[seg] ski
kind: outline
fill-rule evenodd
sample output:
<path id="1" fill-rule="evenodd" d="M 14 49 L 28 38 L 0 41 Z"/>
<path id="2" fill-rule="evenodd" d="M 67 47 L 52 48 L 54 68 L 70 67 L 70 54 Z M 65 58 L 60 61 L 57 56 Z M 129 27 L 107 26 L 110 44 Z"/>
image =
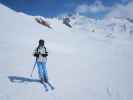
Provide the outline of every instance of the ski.
<path id="1" fill-rule="evenodd" d="M 47 82 L 46 82 L 51 89 L 52 90 L 54 90 L 55 89 L 49 81 Z"/>
<path id="2" fill-rule="evenodd" d="M 48 88 L 45 82 L 44 81 L 40 81 L 40 82 L 43 86 L 45 90 L 45 92 L 48 92 Z"/>
<path id="3" fill-rule="evenodd" d="M 46 92 L 48 92 L 49 91 L 48 86 L 49 86 L 51 90 L 54 90 L 55 89 L 50 82 L 40 81 L 40 82 L 43 86 Z"/>

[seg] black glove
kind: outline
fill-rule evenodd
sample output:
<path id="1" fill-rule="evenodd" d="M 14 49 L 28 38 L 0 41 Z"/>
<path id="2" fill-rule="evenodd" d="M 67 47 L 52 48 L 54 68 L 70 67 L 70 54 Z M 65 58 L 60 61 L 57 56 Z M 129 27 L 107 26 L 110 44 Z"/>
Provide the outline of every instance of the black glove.
<path id="1" fill-rule="evenodd" d="M 46 54 L 42 54 L 43 57 L 47 57 L 48 56 L 47 52 Z"/>
<path id="2" fill-rule="evenodd" d="M 35 53 L 34 56 L 35 57 L 39 57 L 39 54 Z"/>

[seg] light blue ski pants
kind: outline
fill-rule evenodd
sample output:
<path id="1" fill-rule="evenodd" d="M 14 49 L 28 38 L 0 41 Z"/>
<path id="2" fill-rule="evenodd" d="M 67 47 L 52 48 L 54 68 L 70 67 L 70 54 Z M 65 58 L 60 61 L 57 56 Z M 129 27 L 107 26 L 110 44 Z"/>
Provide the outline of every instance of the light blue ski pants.
<path id="1" fill-rule="evenodd" d="M 48 75 L 46 67 L 46 62 L 37 62 L 38 76 L 39 74 L 40 79 L 43 79 L 44 81 L 48 81 Z"/>

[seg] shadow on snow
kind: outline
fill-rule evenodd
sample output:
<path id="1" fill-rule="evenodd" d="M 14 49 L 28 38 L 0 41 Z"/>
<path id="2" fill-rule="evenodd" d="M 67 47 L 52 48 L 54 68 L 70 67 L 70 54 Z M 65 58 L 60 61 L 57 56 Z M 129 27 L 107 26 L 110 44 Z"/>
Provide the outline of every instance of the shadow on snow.
<path id="1" fill-rule="evenodd" d="M 38 79 L 27 78 L 27 77 L 20 77 L 20 76 L 8 76 L 8 78 L 10 80 L 10 82 L 12 82 L 12 83 L 24 83 L 24 82 L 30 82 L 31 83 L 32 82 L 42 83 L 43 86 L 44 86 L 45 89 L 45 91 L 48 91 L 48 87 L 47 86 L 48 85 L 51 88 L 51 90 L 54 90 L 54 88 L 52 85 L 49 81 L 48 82 L 43 82 L 43 83 Z M 46 84 L 48 84 L 46 85 Z"/>
<path id="2" fill-rule="evenodd" d="M 13 83 L 17 83 L 30 82 L 40 82 L 40 80 L 38 79 L 34 79 L 25 77 L 15 76 L 8 76 L 8 79 L 11 80 L 9 81 Z"/>

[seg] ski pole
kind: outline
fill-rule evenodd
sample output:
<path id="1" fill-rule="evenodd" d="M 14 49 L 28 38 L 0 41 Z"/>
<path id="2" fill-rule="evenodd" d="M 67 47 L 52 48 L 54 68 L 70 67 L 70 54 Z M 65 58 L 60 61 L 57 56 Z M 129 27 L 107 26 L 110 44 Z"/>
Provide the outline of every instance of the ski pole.
<path id="1" fill-rule="evenodd" d="M 37 57 L 33 67 L 32 71 L 30 75 L 32 77 L 33 72 L 35 68 L 37 61 Z"/>

